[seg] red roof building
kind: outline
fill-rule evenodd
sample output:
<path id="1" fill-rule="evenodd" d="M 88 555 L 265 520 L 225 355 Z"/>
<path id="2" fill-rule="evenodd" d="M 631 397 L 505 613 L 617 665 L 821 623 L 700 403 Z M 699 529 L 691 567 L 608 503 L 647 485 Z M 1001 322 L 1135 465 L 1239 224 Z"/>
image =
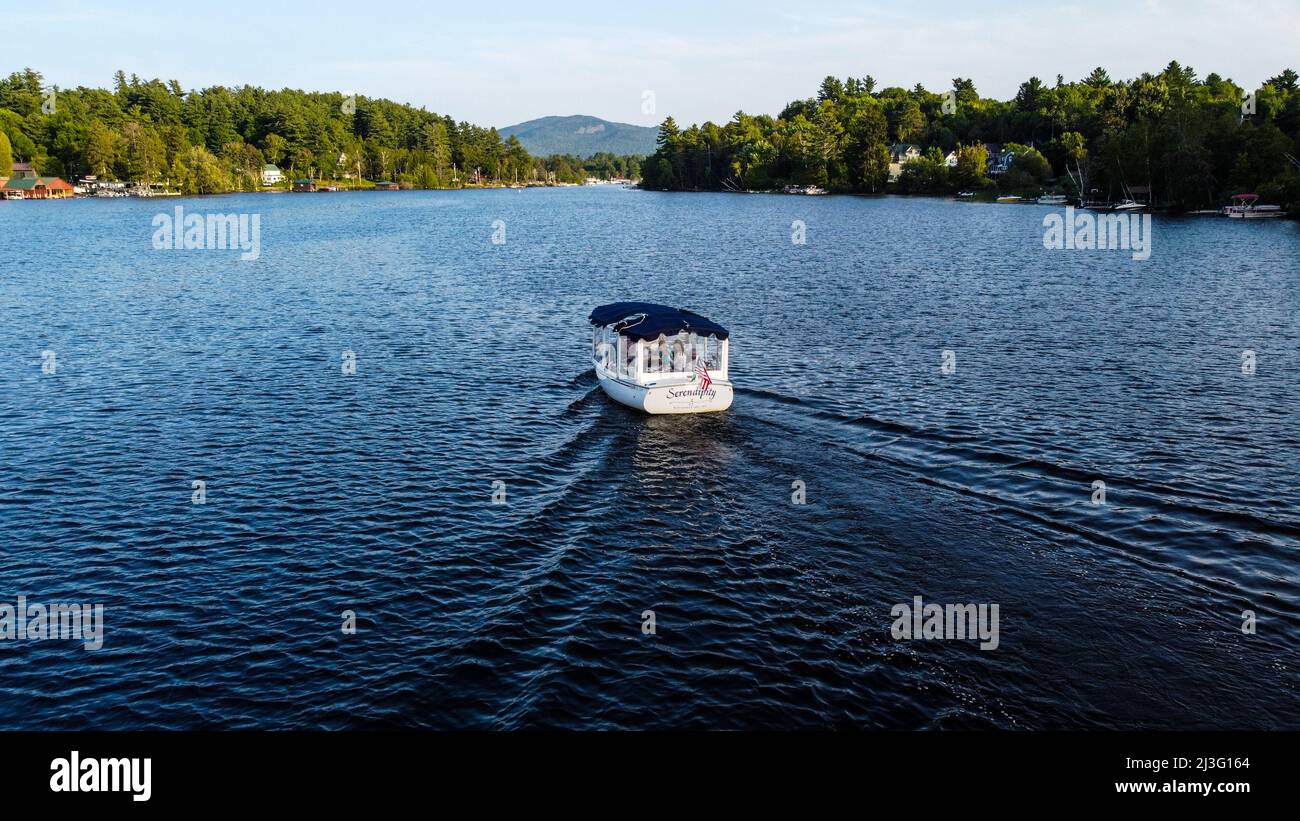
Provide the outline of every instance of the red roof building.
<path id="1" fill-rule="evenodd" d="M 14 176 L 4 182 L 0 192 L 5 198 L 24 199 L 57 199 L 73 197 L 73 186 L 58 177 Z M 14 163 L 15 173 L 19 170 L 18 163 Z"/>

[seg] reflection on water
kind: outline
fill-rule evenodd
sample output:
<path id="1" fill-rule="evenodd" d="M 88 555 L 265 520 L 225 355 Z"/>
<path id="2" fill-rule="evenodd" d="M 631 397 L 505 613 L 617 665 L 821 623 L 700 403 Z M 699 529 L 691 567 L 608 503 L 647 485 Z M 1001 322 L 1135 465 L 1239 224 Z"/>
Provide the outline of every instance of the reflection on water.
<path id="1" fill-rule="evenodd" d="M 1300 629 L 1300 386 L 1297 225 L 1155 218 L 1152 259 L 1042 249 L 1042 208 L 896 199 L 676 195 L 598 190 L 221 197 L 218 210 L 262 214 L 262 258 L 247 264 L 214 252 L 154 253 L 148 201 L 84 201 L 4 209 L 0 258 L 0 345 L 10 366 L 0 376 L 0 510 L 6 524 L 0 600 L 94 601 L 105 605 L 105 647 L 91 654 L 61 642 L 7 642 L 0 655 L 1 723 L 9 727 L 1298 727 L 1295 673 Z M 723 414 L 648 417 L 607 400 L 591 373 L 588 313 L 595 304 L 640 298 L 700 310 L 731 329 L 735 405 Z M 928 602 L 998 603 L 1002 621 L 996 652 L 969 642 L 893 641 L 890 608 L 920 595 Z M 808 225 L 807 245 L 789 243 L 791 220 Z M 44 349 L 58 352 L 58 375 L 40 373 Z M 207 481 L 207 504 L 190 504 L 192 480 Z M 339 631 L 342 610 L 358 614 L 356 635 Z M 506 245 L 489 242 L 496 219 L 510 226 Z M 1259 615 L 1257 634 L 1241 634 L 1244 610 Z M 356 352 L 356 374 L 341 373 L 341 352 Z M 1091 504 L 1096 480 L 1107 483 L 1106 505 Z M 643 611 L 656 612 L 656 634 L 641 632 Z M 1257 352 L 1253 374 L 1239 367 L 1246 349 Z"/>

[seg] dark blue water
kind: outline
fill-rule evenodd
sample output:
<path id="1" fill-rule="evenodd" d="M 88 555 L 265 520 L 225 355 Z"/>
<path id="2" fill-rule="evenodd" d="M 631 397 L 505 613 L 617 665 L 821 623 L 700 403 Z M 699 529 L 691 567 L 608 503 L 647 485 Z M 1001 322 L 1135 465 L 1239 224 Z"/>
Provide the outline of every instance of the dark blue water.
<path id="1" fill-rule="evenodd" d="M 239 196 L 193 199 L 0 204 L 0 601 L 103 603 L 106 627 L 102 650 L 70 641 L 0 640 L 0 726 L 7 728 L 703 727 L 1034 728 L 1300 728 L 1300 225 L 1157 218 L 1150 261 L 1123 253 L 1043 250 L 1042 208 L 906 199 L 655 194 L 608 189 Z M 587 312 L 598 303 L 641 298 L 694 308 L 731 327 L 736 403 L 727 414 L 647 418 L 607 401 L 589 368 Z M 226 251 L 153 251 L 151 218 L 180 204 L 192 211 L 261 214 L 261 258 L 249 263 Z M 969 641 L 895 641 L 890 609 L 920 594 L 929 603 L 998 603 L 1001 645 L 990 652 Z M 191 481 L 207 481 L 206 505 L 191 504 Z M 794 219 L 807 223 L 807 245 L 790 242 Z M 806 483 L 807 505 L 791 504 L 794 481 Z M 342 351 L 356 352 L 356 374 L 342 374 Z M 356 612 L 357 633 L 342 633 L 342 611 Z M 642 611 L 655 611 L 656 634 L 642 634 Z M 494 220 L 506 222 L 506 244 L 491 243 Z M 1096 479 L 1107 483 L 1106 504 L 1091 504 Z M 1241 373 L 1245 349 L 1256 351 L 1257 372 Z M 956 373 L 941 373 L 942 351 L 955 352 Z M 43 350 L 56 352 L 57 372 L 42 372 Z M 1242 634 L 1244 610 L 1256 612 L 1256 633 Z M 506 504 L 492 505 L 493 482 L 504 482 Z"/>

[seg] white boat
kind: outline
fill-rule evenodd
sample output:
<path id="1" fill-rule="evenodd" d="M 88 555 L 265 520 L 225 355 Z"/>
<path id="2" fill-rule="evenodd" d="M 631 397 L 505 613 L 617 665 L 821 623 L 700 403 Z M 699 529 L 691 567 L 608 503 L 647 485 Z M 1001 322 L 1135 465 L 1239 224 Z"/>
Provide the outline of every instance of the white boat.
<path id="1" fill-rule="evenodd" d="M 695 312 L 652 303 L 620 302 L 601 306 L 592 311 L 589 320 L 593 326 L 592 360 L 599 383 L 606 394 L 617 402 L 653 414 L 678 414 L 722 411 L 731 406 L 734 390 L 728 376 L 729 331 Z"/>
<path id="2" fill-rule="evenodd" d="M 1037 198 L 1036 202 L 1041 205 L 1064 205 L 1068 203 L 1068 196 L 1061 194 L 1045 194 Z"/>
<path id="3" fill-rule="evenodd" d="M 1281 206 L 1271 205 L 1257 205 L 1259 196 L 1255 194 L 1239 194 L 1232 197 L 1233 204 L 1224 208 L 1223 213 L 1230 218 L 1249 219 L 1279 218 L 1286 215 Z"/>
<path id="4" fill-rule="evenodd" d="M 1138 211 L 1143 210 L 1147 207 L 1145 203 L 1140 203 L 1131 199 L 1125 199 L 1114 206 L 1111 210 L 1118 212 L 1129 211 Z"/>
<path id="5" fill-rule="evenodd" d="M 828 193 L 827 190 L 814 185 L 804 186 L 789 185 L 782 189 L 782 193 L 798 195 L 824 195 Z"/>

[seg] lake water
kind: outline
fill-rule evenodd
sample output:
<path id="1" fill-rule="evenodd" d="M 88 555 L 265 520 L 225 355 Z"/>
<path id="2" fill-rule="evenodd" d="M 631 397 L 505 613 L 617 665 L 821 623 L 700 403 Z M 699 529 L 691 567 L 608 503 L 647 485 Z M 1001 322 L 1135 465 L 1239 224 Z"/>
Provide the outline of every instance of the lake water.
<path id="1" fill-rule="evenodd" d="M 0 601 L 103 604 L 104 645 L 17 638 L 0 642 L 0 727 L 11 728 L 697 728 L 1300 728 L 1300 225 L 1156 217 L 1149 261 L 1120 252 L 1044 250 L 1043 208 L 910 199 L 646 193 L 609 189 L 252 195 L 146 201 L 0 202 Z M 634 298 L 692 308 L 730 327 L 736 402 L 725 414 L 649 418 L 608 401 L 590 370 L 588 311 L 602 303 Z M 260 258 L 220 250 L 154 251 L 152 218 L 179 205 L 191 212 L 260 214 Z M 997 603 L 1000 643 L 894 639 L 891 609 L 918 596 L 928 603 Z M 206 481 L 205 504 L 193 504 L 193 481 Z M 791 242 L 795 219 L 806 227 L 806 244 Z M 356 614 L 356 634 L 342 631 L 344 610 Z"/>

